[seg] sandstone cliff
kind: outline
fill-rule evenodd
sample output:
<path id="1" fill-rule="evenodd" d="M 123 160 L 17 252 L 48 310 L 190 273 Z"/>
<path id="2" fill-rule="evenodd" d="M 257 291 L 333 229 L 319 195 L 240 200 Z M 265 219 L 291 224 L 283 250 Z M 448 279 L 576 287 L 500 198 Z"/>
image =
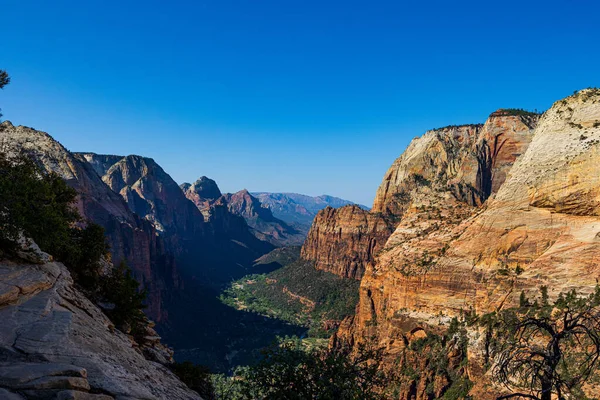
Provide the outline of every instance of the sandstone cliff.
<path id="1" fill-rule="evenodd" d="M 283 221 L 274 217 L 270 210 L 262 205 L 260 201 L 245 190 L 234 193 L 222 194 L 215 181 L 204 176 L 193 183 L 184 183 L 180 186 L 186 197 L 195 204 L 209 222 L 214 222 L 221 226 L 235 224 L 234 216 L 243 218 L 254 236 L 258 239 L 278 247 L 292 245 L 300 245 L 304 240 L 304 235 Z M 225 208 L 233 215 L 229 216 L 221 207 Z"/>
<path id="2" fill-rule="evenodd" d="M 271 246 L 252 235 L 249 228 L 243 219 L 227 212 L 227 208 L 217 199 L 221 194 L 215 182 L 207 178 L 200 179 L 193 185 L 185 186 L 186 192 L 152 159 L 134 155 L 124 157 L 101 155 L 90 153 L 78 153 L 77 156 L 84 159 L 94 167 L 97 172 L 103 173 L 102 180 L 113 191 L 121 195 L 131 212 L 142 217 L 155 227 L 167 251 L 177 261 L 178 271 L 182 282 L 198 279 L 217 287 L 232 276 L 242 274 L 244 268 L 250 267 L 254 259 L 271 250 Z"/>
<path id="3" fill-rule="evenodd" d="M 302 251 L 302 258 L 315 262 L 316 267 L 344 276 L 360 279 L 369 263 L 373 262 L 375 254 L 382 250 L 385 243 L 407 212 L 414 211 L 415 207 L 432 208 L 426 215 L 430 226 L 419 226 L 414 220 L 409 228 L 416 232 L 436 230 L 439 225 L 447 223 L 447 216 L 433 205 L 440 204 L 461 219 L 470 214 L 469 207 L 480 205 L 500 187 L 515 160 L 527 147 L 531 139 L 532 130 L 538 119 L 538 115 L 511 115 L 500 110 L 491 115 L 484 125 L 450 126 L 426 132 L 422 137 L 414 139 L 403 154 L 397 159 L 386 173 L 377 193 L 370 213 L 354 207 L 333 214 L 330 210 L 320 212 L 315 219 Z M 426 259 L 430 257 L 430 253 L 418 257 Z M 435 217 L 443 220 L 433 224 Z M 437 209 L 432 217 L 433 208 Z"/>
<path id="4" fill-rule="evenodd" d="M 180 240 L 189 237 L 194 237 L 202 234 L 204 220 L 200 212 L 182 193 L 178 184 L 152 159 L 134 155 L 122 158 L 110 167 L 102 177 L 103 181 L 115 192 L 120 194 L 125 200 L 132 211 L 138 215 L 152 222 L 159 232 L 163 232 L 178 236 Z"/>
<path id="5" fill-rule="evenodd" d="M 447 174 L 446 190 L 430 190 L 436 185 L 414 192 L 409 202 L 398 202 L 392 197 L 410 166 L 418 144 L 413 143 L 395 165 L 395 172 L 386 174 L 374 205 L 375 210 L 402 210 L 400 220 L 378 257 L 369 263 L 362 281 L 356 315 L 343 323 L 336 339 L 357 343 L 373 336 L 387 351 L 391 358 L 402 354 L 415 331 L 434 332 L 463 310 L 471 309 L 480 314 L 516 304 L 521 290 L 534 297 L 542 285 L 548 285 L 551 297 L 571 288 L 584 293 L 592 290 L 600 277 L 598 258 L 600 251 L 599 175 L 597 166 L 600 149 L 600 91 L 584 90 L 554 104 L 542 117 L 531 135 L 528 129 L 535 124 L 533 119 L 496 113 L 478 131 L 478 138 L 472 141 L 471 151 L 462 156 L 455 173 Z M 493 398 L 489 387 L 485 388 L 484 357 L 479 346 L 482 340 L 481 332 L 469 330 L 468 367 L 465 374 L 478 383 L 471 393 L 478 399 Z M 427 179 L 430 174 L 419 172 Z M 416 382 L 423 387 L 428 382 Z"/>
<path id="6" fill-rule="evenodd" d="M 315 218 L 301 252 L 301 258 L 314 262 L 317 269 L 328 271 L 347 278 L 360 279 L 364 272 L 365 263 L 373 259 L 376 253 L 382 248 L 392 231 L 391 222 L 379 213 L 370 213 L 355 205 L 349 205 L 336 209 L 328 207 L 320 211 Z"/>
<path id="7" fill-rule="evenodd" d="M 117 330 L 101 311 L 74 287 L 70 274 L 63 264 L 51 261 L 49 256 L 38 253 L 38 263 L 0 260 L 0 377 L 0 399 L 83 399 L 96 400 L 127 399 L 161 400 L 172 399 L 201 399 L 198 394 L 190 390 L 163 365 L 145 359 L 140 348 L 131 338 Z"/>
<path id="8" fill-rule="evenodd" d="M 215 181 L 205 176 L 202 176 L 192 184 L 188 183 L 184 183 L 180 185 L 186 197 L 195 204 L 198 209 L 202 212 L 206 219 L 210 219 L 210 206 L 216 202 L 222 195 L 221 191 Z"/>

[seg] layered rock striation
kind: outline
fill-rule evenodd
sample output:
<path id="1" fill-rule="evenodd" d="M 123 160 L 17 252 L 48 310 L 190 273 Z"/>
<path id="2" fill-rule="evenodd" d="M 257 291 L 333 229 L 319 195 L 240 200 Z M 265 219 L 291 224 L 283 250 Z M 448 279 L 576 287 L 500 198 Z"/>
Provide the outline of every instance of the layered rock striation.
<path id="1" fill-rule="evenodd" d="M 448 174 L 444 191 L 432 184 L 413 193 L 408 202 L 397 202 L 390 193 L 399 193 L 397 188 L 414 157 L 403 155 L 395 164 L 395 172 L 386 175 L 374 205 L 375 210 L 402 210 L 398 224 L 379 255 L 368 264 L 362 281 L 356 315 L 342 324 L 336 339 L 354 343 L 373 338 L 386 349 L 391 360 L 404 353 L 415 331 L 435 333 L 454 316 L 460 315 L 463 310 L 471 310 L 479 315 L 518 304 L 521 292 L 534 298 L 542 285 L 548 286 L 550 296 L 572 289 L 584 294 L 592 291 L 600 278 L 598 259 L 600 252 L 599 175 L 597 166 L 600 149 L 600 91 L 588 89 L 557 102 L 535 124 L 536 117 L 494 113 L 478 131 L 478 137 L 455 169 L 456 173 Z M 480 347 L 483 333 L 472 327 L 469 331 L 467 375 L 476 385 L 471 393 L 477 398 L 494 398 L 485 375 L 485 358 Z M 406 152 L 414 154 L 417 146 L 414 141 Z M 429 181 L 430 174 L 419 172 Z M 429 384 L 417 381 L 416 386 Z"/>
<path id="2" fill-rule="evenodd" d="M 374 258 L 375 254 L 380 251 L 392 231 L 391 222 L 379 213 L 371 213 L 355 205 L 349 205 L 336 209 L 328 206 L 317 214 L 301 251 L 301 258 L 314 262 L 317 269 L 328 271 L 347 278 L 360 279 L 364 272 L 365 264 Z"/>
<path id="3" fill-rule="evenodd" d="M 462 218 L 471 212 L 462 209 L 480 205 L 501 186 L 512 163 L 527 148 L 539 115 L 507 115 L 499 111 L 491 115 L 484 125 L 451 126 L 429 131 L 412 141 L 404 153 L 397 159 L 386 173 L 377 193 L 370 212 L 357 208 L 342 208 L 339 213 L 324 209 L 316 217 L 303 248 L 302 258 L 315 262 L 316 267 L 342 276 L 361 279 L 368 264 L 373 262 L 377 253 L 383 249 L 385 244 L 407 212 L 412 212 L 416 206 L 431 207 L 435 202 L 445 206 L 454 203 L 458 204 L 457 214 Z"/>

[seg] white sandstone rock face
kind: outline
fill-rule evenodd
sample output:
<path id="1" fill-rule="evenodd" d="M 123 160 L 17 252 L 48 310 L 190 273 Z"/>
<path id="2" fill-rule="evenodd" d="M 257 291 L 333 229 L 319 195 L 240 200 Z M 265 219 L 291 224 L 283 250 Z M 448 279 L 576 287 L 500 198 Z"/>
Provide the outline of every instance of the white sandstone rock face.
<path id="1" fill-rule="evenodd" d="M 147 360 L 126 335 L 118 331 L 101 311 L 74 287 L 70 274 L 63 264 L 54 262 L 42 264 L 23 264 L 10 261 L 0 261 L 0 350 L 0 399 L 80 399 L 97 400 L 120 399 L 201 399 L 199 395 L 189 389 L 163 365 Z"/>

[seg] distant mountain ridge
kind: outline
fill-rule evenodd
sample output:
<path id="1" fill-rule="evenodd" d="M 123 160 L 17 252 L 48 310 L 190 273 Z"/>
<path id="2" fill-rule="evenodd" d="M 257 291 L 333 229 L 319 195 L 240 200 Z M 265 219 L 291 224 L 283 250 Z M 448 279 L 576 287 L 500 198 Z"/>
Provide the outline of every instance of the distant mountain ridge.
<path id="1" fill-rule="evenodd" d="M 230 213 L 245 220 L 252 234 L 258 239 L 278 247 L 282 246 L 301 245 L 305 238 L 305 232 L 301 232 L 282 220 L 274 217 L 270 209 L 266 207 L 255 197 L 250 194 L 246 189 L 233 193 L 222 194 L 215 181 L 202 175 L 194 184 L 186 183 L 181 184 L 180 188 L 188 199 L 200 210 L 207 220 L 212 220 L 220 208 L 224 208 Z"/>
<path id="2" fill-rule="evenodd" d="M 369 210 L 369 207 L 355 203 L 351 201 L 328 195 L 312 196 L 294 193 L 251 192 L 253 196 L 259 199 L 262 204 L 270 209 L 274 216 L 286 222 L 291 224 L 303 232 L 307 233 L 313 220 L 317 213 L 328 206 L 335 208 L 342 207 L 348 205 L 356 205 L 365 210 Z"/>

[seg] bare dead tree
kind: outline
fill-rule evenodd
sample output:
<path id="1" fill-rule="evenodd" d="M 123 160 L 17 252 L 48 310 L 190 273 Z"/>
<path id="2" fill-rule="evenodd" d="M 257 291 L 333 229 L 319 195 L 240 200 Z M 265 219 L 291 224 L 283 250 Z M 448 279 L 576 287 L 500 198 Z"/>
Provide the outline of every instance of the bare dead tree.
<path id="1" fill-rule="evenodd" d="M 521 307 L 504 311 L 497 316 L 496 351 L 495 362 L 492 371 L 494 378 L 513 393 L 498 397 L 497 400 L 513 398 L 544 400 L 551 400 L 553 393 L 560 400 L 573 396 L 581 398 L 581 384 L 598 370 L 600 355 L 600 286 L 597 286 L 595 292 L 588 296 L 579 296 L 575 290 L 565 293 L 561 293 L 553 304 L 548 303 L 547 288 L 542 288 L 541 302 L 536 301 L 532 304 L 522 298 Z"/>

